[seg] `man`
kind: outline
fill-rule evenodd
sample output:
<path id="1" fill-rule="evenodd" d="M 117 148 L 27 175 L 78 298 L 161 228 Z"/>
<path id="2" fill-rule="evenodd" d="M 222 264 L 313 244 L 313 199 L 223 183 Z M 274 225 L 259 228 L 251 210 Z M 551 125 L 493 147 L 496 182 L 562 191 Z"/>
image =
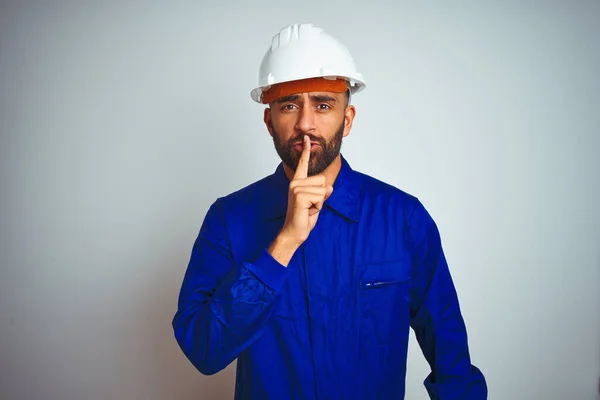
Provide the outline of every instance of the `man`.
<path id="1" fill-rule="evenodd" d="M 179 307 L 173 321 L 175 336 L 183 352 L 201 373 L 208 375 L 218 372 L 238 358 L 235 399 L 404 399 L 409 326 L 413 329 L 432 371 L 424 382 L 431 399 L 485 399 L 488 393 L 483 375 L 470 361 L 465 325 L 434 221 L 417 198 L 352 169 L 340 153 L 342 138 L 349 134 L 356 111 L 349 98 L 366 86 L 345 46 L 312 24 L 285 27 L 273 39 L 260 67 L 259 87 L 250 93 L 255 101 L 269 105 L 264 112 L 264 121 L 282 161 L 273 174 L 211 204 L 196 240 L 179 297 Z"/>

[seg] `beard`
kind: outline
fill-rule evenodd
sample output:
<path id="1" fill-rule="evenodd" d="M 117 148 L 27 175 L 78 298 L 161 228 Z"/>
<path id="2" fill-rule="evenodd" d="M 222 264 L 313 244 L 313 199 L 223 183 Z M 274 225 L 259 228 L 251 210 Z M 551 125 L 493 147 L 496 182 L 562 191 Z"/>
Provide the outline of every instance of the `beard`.
<path id="1" fill-rule="evenodd" d="M 316 137 L 310 134 L 301 134 L 286 141 L 281 140 L 271 121 L 270 125 L 273 135 L 274 146 L 280 158 L 288 167 L 294 171 L 297 169 L 298 163 L 302 152 L 295 149 L 294 143 L 302 140 L 304 135 L 309 136 L 312 142 L 317 142 L 320 146 L 311 151 L 308 170 L 308 176 L 313 176 L 324 172 L 340 153 L 345 125 L 345 119 L 342 123 L 331 140 L 327 142 L 325 139 Z"/>

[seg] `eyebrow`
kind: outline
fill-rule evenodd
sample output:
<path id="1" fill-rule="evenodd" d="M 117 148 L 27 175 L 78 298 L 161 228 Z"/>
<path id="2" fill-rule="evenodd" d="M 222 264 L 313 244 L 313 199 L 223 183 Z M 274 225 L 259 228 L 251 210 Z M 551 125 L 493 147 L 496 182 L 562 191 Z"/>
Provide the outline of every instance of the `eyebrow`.
<path id="1" fill-rule="evenodd" d="M 337 99 L 334 97 L 327 95 L 314 95 L 310 96 L 311 100 L 315 102 L 337 102 Z"/>
<path id="2" fill-rule="evenodd" d="M 337 98 L 324 94 L 318 94 L 314 95 L 310 96 L 311 101 L 316 102 L 337 102 Z M 283 103 L 297 100 L 300 96 L 296 94 L 292 94 L 294 95 L 285 96 L 274 101 L 279 104 Z"/>
<path id="3" fill-rule="evenodd" d="M 296 100 L 299 97 L 296 93 L 295 95 L 291 95 L 283 97 L 280 98 L 275 100 L 276 103 L 280 104 L 282 103 Z"/>

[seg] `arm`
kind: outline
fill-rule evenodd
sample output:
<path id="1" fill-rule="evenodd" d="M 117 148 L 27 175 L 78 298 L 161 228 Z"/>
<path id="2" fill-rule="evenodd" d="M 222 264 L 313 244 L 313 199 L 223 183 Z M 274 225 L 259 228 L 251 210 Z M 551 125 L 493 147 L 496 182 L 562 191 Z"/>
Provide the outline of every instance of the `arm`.
<path id="1" fill-rule="evenodd" d="M 269 247 L 254 262 L 243 262 L 238 266 L 234 261 L 219 200 L 210 207 L 195 243 L 179 296 L 178 310 L 173 320 L 175 336 L 183 352 L 198 370 L 206 375 L 213 374 L 223 369 L 260 336 L 272 313 L 274 303 L 287 275 L 287 266 L 298 247 L 304 242 L 315 225 L 324 202 L 332 192 L 333 188 L 325 185 L 325 176 L 307 177 L 310 154 L 310 138 L 305 135 L 303 152 L 293 179 L 290 183 L 288 198 L 288 210 L 282 230 Z"/>
<path id="2" fill-rule="evenodd" d="M 458 399 L 479 400 L 487 398 L 487 388 L 485 379 L 480 370 L 471 364 L 468 345 L 466 328 L 462 317 L 456 292 L 443 251 L 439 232 L 436 224 L 419 201 L 409 218 L 409 241 L 412 252 L 413 268 L 413 285 L 411 289 L 411 324 L 423 353 L 431 368 L 431 372 L 424 382 L 431 400 L 443 400 Z"/>
<path id="3" fill-rule="evenodd" d="M 210 207 L 193 247 L 190 261 L 184 278 L 179 297 L 178 308 L 172 323 L 176 339 L 183 352 L 196 368 L 205 375 L 214 374 L 227 366 L 244 350 L 261 335 L 262 329 L 270 319 L 275 299 L 287 275 L 287 269 L 276 261 L 265 249 L 257 259 L 237 265 L 234 263 L 219 201 Z"/>

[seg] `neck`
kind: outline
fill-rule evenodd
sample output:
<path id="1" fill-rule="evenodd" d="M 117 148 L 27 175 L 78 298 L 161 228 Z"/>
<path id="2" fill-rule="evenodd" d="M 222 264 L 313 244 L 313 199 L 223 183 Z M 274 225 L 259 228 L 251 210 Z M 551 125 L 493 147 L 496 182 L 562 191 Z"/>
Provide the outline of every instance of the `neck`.
<path id="1" fill-rule="evenodd" d="M 328 168 L 319 175 L 325 176 L 326 180 L 326 185 L 330 185 L 333 186 L 336 179 L 340 172 L 342 163 L 341 160 L 341 155 L 338 154 L 334 161 L 327 167 Z M 295 173 L 295 171 L 290 168 L 284 163 L 283 166 L 286 175 L 291 182 Z"/>

